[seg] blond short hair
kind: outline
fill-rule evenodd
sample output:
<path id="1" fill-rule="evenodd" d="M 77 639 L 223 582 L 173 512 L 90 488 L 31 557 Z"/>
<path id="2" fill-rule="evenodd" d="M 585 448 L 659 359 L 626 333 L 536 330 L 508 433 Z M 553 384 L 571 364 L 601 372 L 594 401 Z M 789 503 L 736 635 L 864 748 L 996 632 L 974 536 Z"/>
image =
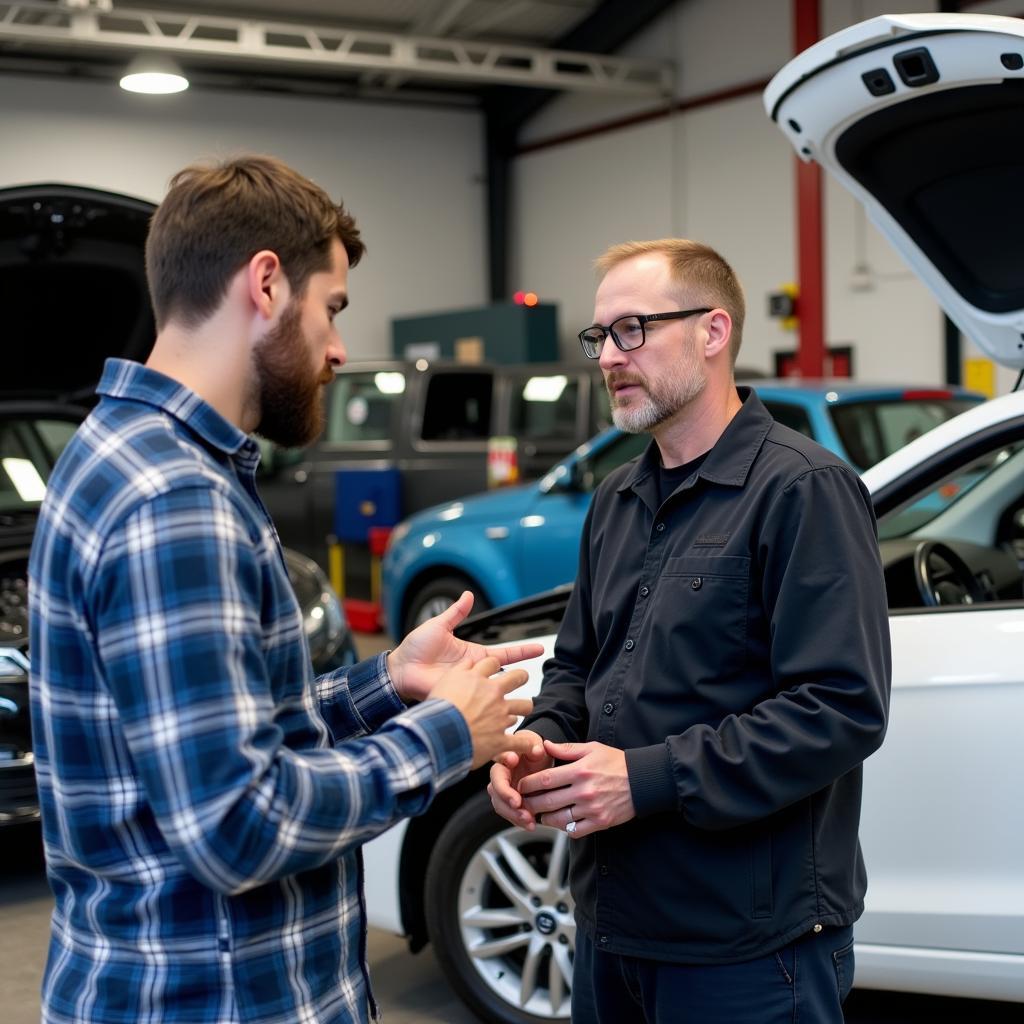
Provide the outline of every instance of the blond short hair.
<path id="1" fill-rule="evenodd" d="M 665 238 L 656 240 L 627 242 L 610 246 L 595 262 L 595 267 L 602 278 L 615 266 L 637 256 L 660 254 L 667 258 L 673 280 L 682 293 L 681 297 L 689 305 L 706 305 L 725 309 L 733 320 L 729 349 L 731 363 L 734 367 L 740 347 L 745 314 L 745 300 L 742 288 L 731 266 L 717 251 L 702 243 L 682 238 Z"/>

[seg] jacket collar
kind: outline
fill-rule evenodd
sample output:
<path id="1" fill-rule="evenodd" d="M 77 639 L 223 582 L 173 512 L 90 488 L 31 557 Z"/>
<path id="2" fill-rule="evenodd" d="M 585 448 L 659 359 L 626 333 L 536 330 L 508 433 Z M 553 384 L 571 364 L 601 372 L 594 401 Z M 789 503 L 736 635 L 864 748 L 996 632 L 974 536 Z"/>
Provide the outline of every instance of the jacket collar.
<path id="1" fill-rule="evenodd" d="M 745 484 L 750 469 L 774 421 L 754 391 L 747 386 L 738 386 L 737 391 L 742 403 L 741 408 L 729 423 L 689 483 L 691 487 L 698 477 L 723 485 L 741 487 Z M 631 489 L 635 490 L 656 474 L 660 466 L 660 452 L 653 438 L 630 473 L 618 489 L 619 494 Z"/>

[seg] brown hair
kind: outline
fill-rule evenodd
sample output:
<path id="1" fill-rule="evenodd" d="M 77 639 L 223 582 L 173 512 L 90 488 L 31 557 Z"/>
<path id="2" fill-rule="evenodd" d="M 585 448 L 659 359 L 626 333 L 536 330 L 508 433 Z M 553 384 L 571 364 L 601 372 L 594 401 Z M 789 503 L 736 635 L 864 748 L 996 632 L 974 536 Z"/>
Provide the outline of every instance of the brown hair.
<path id="1" fill-rule="evenodd" d="M 355 266 L 366 250 L 353 217 L 318 186 L 274 157 L 247 155 L 212 166 L 190 165 L 173 175 L 169 191 L 151 219 L 146 246 L 146 272 L 158 330 L 172 317 L 193 328 L 212 315 L 223 299 L 231 278 L 256 253 L 266 248 L 276 253 L 294 294 L 301 295 L 312 273 L 329 269 L 331 241 L 338 237 L 348 254 L 350 266 Z"/>
<path id="2" fill-rule="evenodd" d="M 721 255 L 707 245 L 688 239 L 667 238 L 649 241 L 632 241 L 611 246 L 595 262 L 595 266 L 602 277 L 618 264 L 637 256 L 661 253 L 667 257 L 674 283 L 681 289 L 687 305 L 709 305 L 726 309 L 732 320 L 732 332 L 730 338 L 730 363 L 734 366 L 740 348 L 745 314 L 745 301 L 742 288 L 733 270 Z"/>

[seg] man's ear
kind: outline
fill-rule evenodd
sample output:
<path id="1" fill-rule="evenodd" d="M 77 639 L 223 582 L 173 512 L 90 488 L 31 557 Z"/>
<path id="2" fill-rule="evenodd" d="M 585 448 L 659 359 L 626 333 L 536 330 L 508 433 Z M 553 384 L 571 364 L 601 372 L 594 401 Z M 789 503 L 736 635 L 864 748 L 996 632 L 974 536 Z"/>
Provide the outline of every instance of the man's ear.
<path id="1" fill-rule="evenodd" d="M 720 308 L 716 308 L 712 312 L 707 329 L 708 333 L 705 343 L 705 357 L 710 359 L 729 347 L 728 346 L 731 338 L 732 324 L 731 318 L 728 312 Z"/>
<path id="2" fill-rule="evenodd" d="M 290 288 L 282 269 L 280 259 L 274 251 L 264 249 L 254 254 L 247 263 L 245 269 L 245 277 L 248 294 L 257 315 L 266 320 L 271 320 L 282 306 L 287 303 L 290 295 Z"/>

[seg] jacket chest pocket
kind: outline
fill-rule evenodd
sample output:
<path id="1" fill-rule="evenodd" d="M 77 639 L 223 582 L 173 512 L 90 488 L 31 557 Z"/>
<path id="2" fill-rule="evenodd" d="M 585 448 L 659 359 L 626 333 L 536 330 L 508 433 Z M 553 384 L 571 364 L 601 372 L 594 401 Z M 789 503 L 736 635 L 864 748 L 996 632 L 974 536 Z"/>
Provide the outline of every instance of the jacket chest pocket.
<path id="1" fill-rule="evenodd" d="M 677 655 L 687 657 L 688 675 L 698 678 L 720 679 L 722 675 L 742 670 L 746 660 L 751 558 L 744 556 L 688 556 L 666 558 L 661 574 L 657 627 L 669 640 Z"/>

